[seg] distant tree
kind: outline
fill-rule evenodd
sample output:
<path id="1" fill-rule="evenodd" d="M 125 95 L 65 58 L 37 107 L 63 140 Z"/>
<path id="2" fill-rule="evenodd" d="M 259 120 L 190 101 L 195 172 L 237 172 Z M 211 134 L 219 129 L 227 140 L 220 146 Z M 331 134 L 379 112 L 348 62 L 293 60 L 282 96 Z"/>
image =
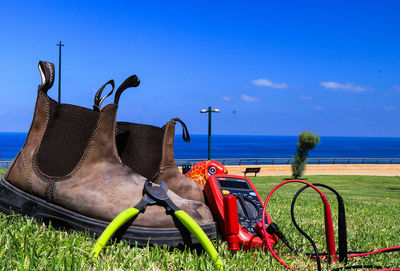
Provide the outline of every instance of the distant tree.
<path id="1" fill-rule="evenodd" d="M 315 146 L 319 144 L 320 140 L 319 136 L 318 136 L 311 132 L 303 131 L 299 136 L 297 144 L 297 153 L 291 166 L 292 170 L 292 175 L 293 179 L 298 179 L 302 176 L 305 169 L 308 155 L 308 152 L 315 148 Z"/>

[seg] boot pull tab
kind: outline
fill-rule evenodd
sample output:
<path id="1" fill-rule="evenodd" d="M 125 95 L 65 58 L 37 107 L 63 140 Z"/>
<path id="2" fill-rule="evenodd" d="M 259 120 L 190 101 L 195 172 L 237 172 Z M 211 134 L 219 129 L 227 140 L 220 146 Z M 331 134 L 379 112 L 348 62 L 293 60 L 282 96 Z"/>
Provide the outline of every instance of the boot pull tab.
<path id="1" fill-rule="evenodd" d="M 110 80 L 102 86 L 97 92 L 94 98 L 94 101 L 93 110 L 98 111 L 100 111 L 100 108 L 103 101 L 113 93 L 115 86 L 114 80 Z M 108 84 L 110 84 L 112 88 L 110 92 L 105 96 L 102 98 L 101 99 L 101 95 L 104 89 Z"/>
<path id="2" fill-rule="evenodd" d="M 120 97 L 120 96 L 125 89 L 132 87 L 136 87 L 140 84 L 140 80 L 139 79 L 136 75 L 133 75 L 129 77 L 120 85 L 115 94 L 114 103 L 118 104 Z"/>
<path id="3" fill-rule="evenodd" d="M 184 141 L 186 142 L 190 142 L 190 136 L 186 125 L 182 120 L 178 118 L 174 118 L 173 120 L 178 122 L 181 123 L 182 127 L 182 136 Z"/>
<path id="4" fill-rule="evenodd" d="M 43 61 L 39 61 L 38 67 L 41 75 L 41 79 L 42 81 L 40 85 L 39 84 L 38 89 L 46 94 L 47 94 L 47 92 L 52 86 L 54 82 L 55 74 L 55 68 L 54 64 L 49 62 Z"/>

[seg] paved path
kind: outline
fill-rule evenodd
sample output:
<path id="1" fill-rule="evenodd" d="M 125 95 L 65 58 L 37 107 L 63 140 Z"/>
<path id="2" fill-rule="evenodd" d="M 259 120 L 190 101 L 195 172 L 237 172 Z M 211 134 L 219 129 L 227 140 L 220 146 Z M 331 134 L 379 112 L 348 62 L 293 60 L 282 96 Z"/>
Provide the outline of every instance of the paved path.
<path id="1" fill-rule="evenodd" d="M 354 165 L 341 164 L 333 165 L 335 164 L 323 165 L 316 165 L 307 165 L 306 170 L 304 175 L 363 175 L 386 176 L 400 176 L 400 164 L 364 164 Z M 245 166 L 227 166 L 229 174 L 238 175 L 242 175 L 246 167 L 261 167 L 261 169 L 257 176 L 291 176 L 291 169 L 290 165 L 247 165 Z M 254 174 L 248 174 L 248 176 L 252 176 Z"/>

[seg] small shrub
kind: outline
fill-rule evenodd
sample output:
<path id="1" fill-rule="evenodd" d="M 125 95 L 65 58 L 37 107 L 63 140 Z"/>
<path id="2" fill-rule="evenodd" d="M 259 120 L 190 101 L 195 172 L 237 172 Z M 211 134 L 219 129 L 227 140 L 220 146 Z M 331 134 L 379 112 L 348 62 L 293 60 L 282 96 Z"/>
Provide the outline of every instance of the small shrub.
<path id="1" fill-rule="evenodd" d="M 299 136 L 299 138 L 297 144 L 297 153 L 295 157 L 291 166 L 292 170 L 292 176 L 294 179 L 298 179 L 302 176 L 305 169 L 307 160 L 308 154 L 309 151 L 315 148 L 315 146 L 319 144 L 320 140 L 319 136 L 316 135 L 311 132 L 303 131 Z"/>

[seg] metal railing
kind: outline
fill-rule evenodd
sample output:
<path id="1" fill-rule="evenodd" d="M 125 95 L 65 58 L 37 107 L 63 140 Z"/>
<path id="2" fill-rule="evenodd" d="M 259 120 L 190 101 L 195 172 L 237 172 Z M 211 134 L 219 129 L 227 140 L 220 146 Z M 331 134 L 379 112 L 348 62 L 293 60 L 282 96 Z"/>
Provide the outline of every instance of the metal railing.
<path id="1" fill-rule="evenodd" d="M 400 164 L 400 158 L 307 158 L 307 164 Z M 216 158 L 212 160 L 215 160 L 219 162 L 224 165 L 287 165 L 293 163 L 293 158 Z M 198 162 L 206 160 L 207 159 L 175 159 L 178 166 L 186 164 L 194 165 Z"/>
<path id="2" fill-rule="evenodd" d="M 400 158 L 308 158 L 307 164 L 400 164 Z M 216 158 L 212 160 L 215 160 L 219 162 L 224 165 L 287 165 L 293 163 L 293 158 Z M 175 159 L 177 166 L 188 165 L 193 165 L 198 162 L 208 160 L 205 158 L 203 159 Z M 12 161 L 8 160 L 6 161 L 0 161 L 0 168 L 7 168 L 11 165 Z"/>
<path id="3" fill-rule="evenodd" d="M 12 162 L 10 159 L 10 161 L 6 160 L 8 161 L 0 161 L 0 168 L 6 168 L 10 167 L 10 166 Z"/>

